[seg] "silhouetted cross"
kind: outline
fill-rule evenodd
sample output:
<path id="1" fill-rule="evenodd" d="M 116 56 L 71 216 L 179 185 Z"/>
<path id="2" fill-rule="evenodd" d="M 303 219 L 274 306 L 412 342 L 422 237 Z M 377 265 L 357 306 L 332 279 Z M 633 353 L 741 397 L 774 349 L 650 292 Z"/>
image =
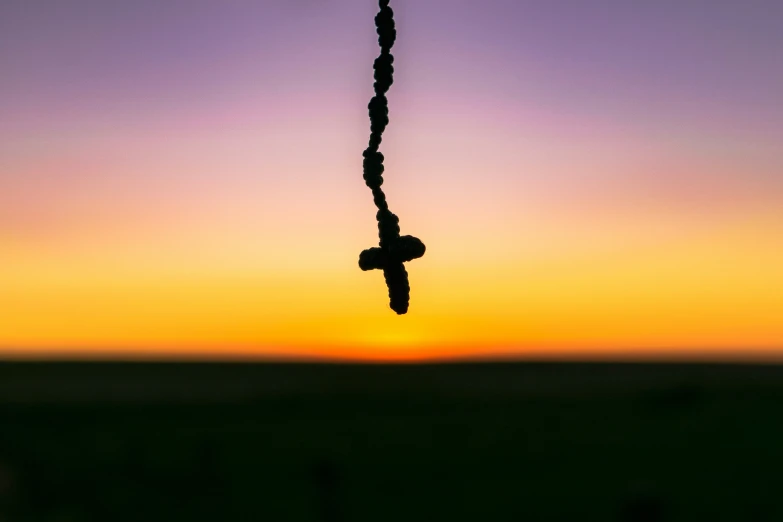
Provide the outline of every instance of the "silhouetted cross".
<path id="1" fill-rule="evenodd" d="M 359 259 L 359 266 L 364 271 L 379 269 L 383 270 L 384 275 L 389 292 L 390 306 L 397 314 L 404 314 L 408 311 L 410 289 L 407 272 L 403 263 L 422 257 L 426 248 L 422 241 L 415 237 L 409 235 L 401 236 L 397 235 L 381 247 L 372 247 L 361 252 Z"/>

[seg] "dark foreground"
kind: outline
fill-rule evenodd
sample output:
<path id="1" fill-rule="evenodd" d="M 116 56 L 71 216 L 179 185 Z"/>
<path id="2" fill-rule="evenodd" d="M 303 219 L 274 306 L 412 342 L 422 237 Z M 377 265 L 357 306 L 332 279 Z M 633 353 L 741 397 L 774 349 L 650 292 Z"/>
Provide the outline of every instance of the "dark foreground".
<path id="1" fill-rule="evenodd" d="M 0 521 L 276 521 L 374 522 L 427 521 L 783 521 L 783 368 L 751 366 L 565 364 L 476 364 L 402 367 L 358 366 L 188 364 L 0 364 Z"/>

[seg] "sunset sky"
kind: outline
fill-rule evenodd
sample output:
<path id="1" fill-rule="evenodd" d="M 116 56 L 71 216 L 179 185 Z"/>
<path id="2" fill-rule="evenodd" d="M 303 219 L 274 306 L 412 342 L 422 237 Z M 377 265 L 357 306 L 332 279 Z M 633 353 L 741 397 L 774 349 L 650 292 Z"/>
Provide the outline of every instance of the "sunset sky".
<path id="1" fill-rule="evenodd" d="M 3 0 L 0 4 L 0 356 L 69 355 L 339 357 L 385 360 L 497 355 L 527 357 L 696 355 L 783 358 L 783 3 L 778 0 L 392 0 L 398 30 L 389 122 L 381 149 L 387 158 L 384 188 L 404 234 L 414 234 L 427 244 L 426 256 L 407 265 L 412 289 L 410 313 L 400 317 L 390 310 L 383 276 L 358 269 L 359 251 L 377 244 L 375 209 L 362 177 L 362 152 L 369 136 L 367 105 L 372 95 L 372 62 L 379 52 L 373 18 L 379 6 L 373 0 Z"/>

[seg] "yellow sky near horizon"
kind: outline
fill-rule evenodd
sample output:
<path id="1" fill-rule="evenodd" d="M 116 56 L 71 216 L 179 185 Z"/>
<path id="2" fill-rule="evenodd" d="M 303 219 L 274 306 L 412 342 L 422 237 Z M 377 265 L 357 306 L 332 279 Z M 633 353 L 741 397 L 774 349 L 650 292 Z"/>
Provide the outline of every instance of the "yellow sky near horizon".
<path id="1" fill-rule="evenodd" d="M 629 349 L 780 349 L 783 306 L 783 241 L 770 242 L 783 228 L 774 216 L 761 216 L 755 221 L 743 219 L 717 230 L 661 234 L 657 239 L 626 223 L 576 228 L 546 233 L 520 231 L 519 240 L 505 243 L 491 237 L 470 236 L 469 245 L 432 229 L 427 256 L 410 264 L 412 303 L 409 315 L 400 317 L 388 310 L 385 285 L 379 273 L 362 273 L 356 264 L 356 237 L 349 237 L 330 247 L 313 241 L 296 245 L 281 240 L 264 246 L 279 252 L 277 260 L 260 249 L 244 252 L 241 258 L 228 254 L 240 244 L 224 238 L 211 244 L 203 234 L 179 243 L 141 244 L 136 252 L 126 238 L 107 239 L 107 244 L 72 250 L 65 256 L 51 245 L 48 251 L 20 248 L 2 261 L 0 345 L 34 352 L 135 350 L 140 354 L 212 353 L 398 359 L 516 353 L 521 356 L 562 351 L 588 354 Z"/>

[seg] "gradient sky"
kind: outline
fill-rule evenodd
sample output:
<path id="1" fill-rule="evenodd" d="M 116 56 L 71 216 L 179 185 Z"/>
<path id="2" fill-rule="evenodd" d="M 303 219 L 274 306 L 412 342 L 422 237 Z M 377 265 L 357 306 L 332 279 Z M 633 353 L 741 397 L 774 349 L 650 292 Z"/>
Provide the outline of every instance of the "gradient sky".
<path id="1" fill-rule="evenodd" d="M 394 83 L 389 94 L 391 118 L 381 149 L 387 157 L 384 189 L 404 231 L 422 238 L 428 248 L 425 257 L 408 264 L 412 289 L 410 313 L 399 317 L 390 310 L 382 274 L 359 271 L 358 252 L 377 243 L 375 210 L 360 167 L 370 130 L 366 107 L 372 93 L 372 63 L 378 51 L 373 19 L 378 3 L 368 0 L 4 0 L 0 4 L 0 346 L 2 355 L 73 354 L 328 356 L 391 359 L 471 355 L 570 356 L 709 353 L 713 355 L 783 357 L 783 3 L 778 0 L 481 0 L 392 0 L 398 29 Z"/>

